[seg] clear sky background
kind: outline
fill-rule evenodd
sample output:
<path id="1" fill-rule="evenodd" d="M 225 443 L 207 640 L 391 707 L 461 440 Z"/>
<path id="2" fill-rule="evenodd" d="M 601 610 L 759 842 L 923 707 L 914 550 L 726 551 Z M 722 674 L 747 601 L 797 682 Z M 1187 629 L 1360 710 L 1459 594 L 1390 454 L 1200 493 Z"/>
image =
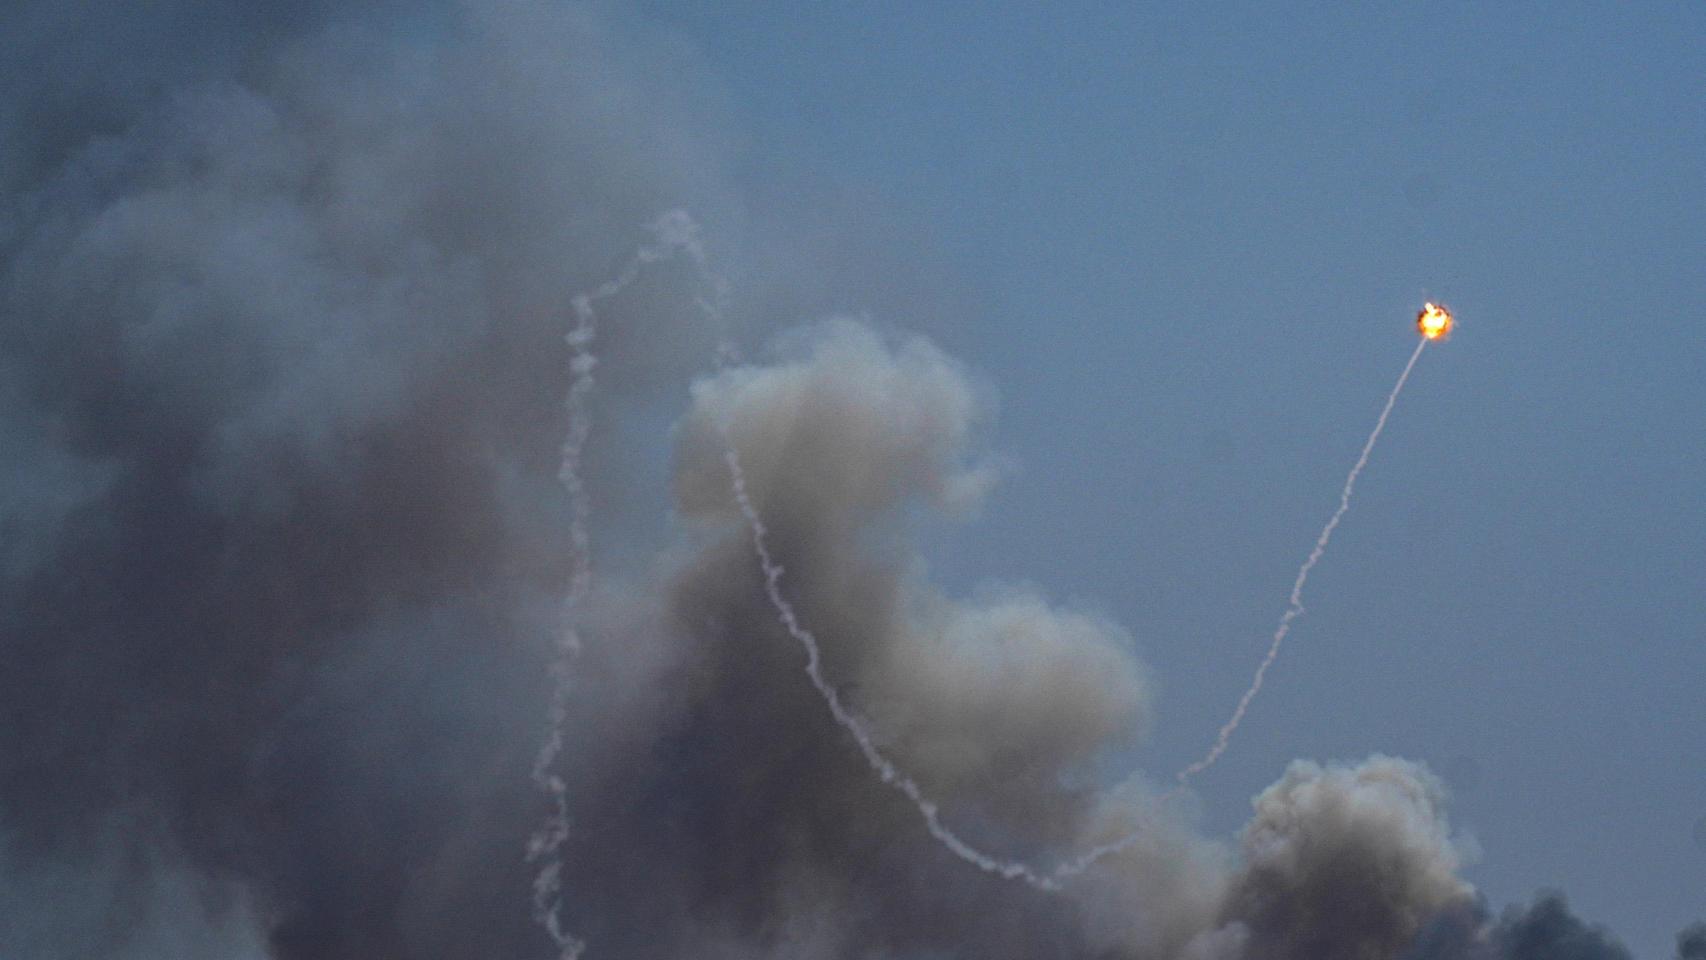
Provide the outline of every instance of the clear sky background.
<path id="1" fill-rule="evenodd" d="M 1198 782 L 1210 832 L 1229 836 L 1290 758 L 1353 759 L 1383 751 L 1429 762 L 1454 788 L 1453 822 L 1484 851 L 1468 876 L 1498 905 L 1558 886 L 1582 915 L 1607 923 L 1643 957 L 1669 957 L 1675 930 L 1706 915 L 1706 75 L 1706 8 L 1698 4 L 1134 5 L 1106 3 L 645 3 L 640 16 L 680 39 L 723 80 L 745 187 L 755 199 L 822 203 L 821 228 L 882 250 L 824 299 L 930 335 L 989 382 L 1001 400 L 993 444 L 1015 467 L 975 524 L 936 536 L 937 575 L 962 589 L 987 578 L 1036 582 L 1054 596 L 1106 611 L 1132 630 L 1162 692 L 1157 732 L 1133 760 L 1163 778 L 1204 750 L 1250 678 L 1304 557 L 1413 342 L 1413 312 L 1429 297 L 1455 308 L 1460 332 L 1425 352 L 1306 599 L 1309 608 L 1229 755 Z"/>

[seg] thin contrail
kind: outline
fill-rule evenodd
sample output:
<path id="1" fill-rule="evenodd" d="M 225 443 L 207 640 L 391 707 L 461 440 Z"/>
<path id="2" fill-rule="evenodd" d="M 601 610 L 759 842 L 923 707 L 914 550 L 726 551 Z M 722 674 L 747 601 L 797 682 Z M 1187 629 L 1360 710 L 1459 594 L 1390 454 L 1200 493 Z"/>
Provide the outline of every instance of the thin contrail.
<path id="1" fill-rule="evenodd" d="M 1311 571 L 1324 554 L 1333 533 L 1348 510 L 1356 481 L 1364 468 L 1404 385 L 1429 340 L 1421 338 L 1387 398 L 1381 413 L 1342 489 L 1338 506 L 1321 531 L 1313 548 L 1298 571 L 1286 609 L 1273 635 L 1269 649 L 1256 670 L 1251 684 L 1242 696 L 1230 718 L 1220 730 L 1215 743 L 1205 756 L 1181 770 L 1175 777 L 1181 786 L 1214 764 L 1225 751 L 1254 698 L 1262 688 L 1266 673 L 1275 661 L 1294 620 L 1303 613 L 1302 592 Z"/>
<path id="2" fill-rule="evenodd" d="M 528 840 L 525 859 L 541 864 L 532 884 L 532 914 L 557 947 L 559 960 L 577 960 L 587 946 L 563 924 L 562 848 L 570 833 L 567 783 L 557 768 L 564 747 L 573 665 L 583 645 L 574 621 L 592 586 L 591 503 L 581 472 L 582 455 L 591 430 L 589 403 L 596 384 L 594 375 L 597 359 L 591 349 L 598 333 L 595 304 L 619 294 L 637 279 L 643 267 L 684 251 L 698 264 L 704 260 L 695 225 L 683 210 L 666 213 L 649 226 L 656 239 L 640 247 L 615 277 L 571 299 L 575 319 L 565 339 L 571 350 L 570 382 L 564 407 L 568 423 L 557 476 L 567 492 L 570 509 L 570 575 L 556 651 L 550 667 L 553 689 L 548 715 L 550 727 L 532 766 L 531 779 L 550 800 L 550 813 Z"/>

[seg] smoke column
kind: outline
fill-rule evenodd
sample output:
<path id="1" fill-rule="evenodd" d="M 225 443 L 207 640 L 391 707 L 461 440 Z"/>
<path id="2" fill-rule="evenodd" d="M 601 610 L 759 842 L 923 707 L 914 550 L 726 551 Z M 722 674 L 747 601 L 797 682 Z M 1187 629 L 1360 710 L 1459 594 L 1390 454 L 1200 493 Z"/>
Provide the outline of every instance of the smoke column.
<path id="1" fill-rule="evenodd" d="M 573 664 L 583 645 L 574 621 L 592 585 L 591 504 L 581 473 L 582 454 L 591 430 L 589 401 L 596 384 L 593 373 L 598 360 L 591 349 L 597 335 L 597 316 L 593 305 L 619 294 L 636 280 L 644 267 L 684 250 L 699 266 L 705 262 L 695 223 L 684 210 L 669 211 L 648 226 L 656 240 L 640 247 L 619 273 L 592 291 L 572 297 L 574 323 L 564 339 L 571 349 L 570 380 L 565 407 L 568 426 L 557 476 L 569 496 L 571 571 L 555 658 L 550 668 L 553 684 L 548 733 L 533 763 L 531 778 L 550 800 L 550 814 L 527 841 L 527 861 L 541 863 L 532 885 L 533 916 L 556 944 L 560 960 L 577 960 L 586 944 L 567 930 L 562 921 L 562 847 L 570 835 L 567 784 L 556 768 L 564 746 Z"/>
<path id="2" fill-rule="evenodd" d="M 1338 506 L 1321 531 L 1313 548 L 1298 571 L 1289 599 L 1289 604 L 1274 633 L 1268 651 L 1256 670 L 1251 684 L 1242 696 L 1230 718 L 1220 730 L 1215 743 L 1205 756 L 1180 771 L 1176 776 L 1180 786 L 1213 765 L 1225 751 L 1254 698 L 1262 688 L 1266 673 L 1275 661 L 1294 620 L 1303 613 L 1302 592 L 1311 571 L 1323 556 L 1334 531 L 1348 510 L 1356 481 L 1364 468 L 1404 385 L 1428 341 L 1421 338 L 1389 395 L 1377 421 L 1347 477 L 1341 493 Z"/>

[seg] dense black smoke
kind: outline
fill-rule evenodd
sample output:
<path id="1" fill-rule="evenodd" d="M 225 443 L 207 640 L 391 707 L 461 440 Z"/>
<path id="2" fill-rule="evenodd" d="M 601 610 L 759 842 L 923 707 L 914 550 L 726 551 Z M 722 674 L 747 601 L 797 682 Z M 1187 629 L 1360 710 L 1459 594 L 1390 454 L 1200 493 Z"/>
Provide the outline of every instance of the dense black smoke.
<path id="1" fill-rule="evenodd" d="M 720 134 L 681 59 L 605 10 L 543 2 L 401 5 L 162 3 L 93 15 L 81 4 L 23 0 L 0 11 L 0 684 L 0 956 L 331 959 L 545 957 L 551 945 L 531 917 L 525 840 L 548 812 L 528 773 L 544 731 L 565 580 L 568 510 L 558 479 L 571 297 L 609 278 L 655 215 L 686 200 L 730 222 L 741 219 L 722 174 Z M 574 816 L 565 854 L 566 921 L 598 957 L 1018 957 L 1622 960 L 1621 948 L 1550 897 L 1493 921 L 1461 878 L 1440 784 L 1420 766 L 1379 756 L 1348 767 L 1298 763 L 1262 795 L 1237 847 L 1203 839 L 1140 777 L 1106 788 L 1098 761 L 1142 735 L 1151 685 L 1123 630 L 1093 609 L 1063 608 L 1018 585 L 951 598 L 933 585 L 906 535 L 910 515 L 970 509 L 996 477 L 979 444 L 991 410 L 989 393 L 929 343 L 834 319 L 777 336 L 761 361 L 703 372 L 723 329 L 694 306 L 699 280 L 683 263 L 659 263 L 599 309 L 597 423 L 585 458 L 607 552 L 644 561 L 605 569 L 584 610 L 562 764 Z M 825 672 L 892 755 L 978 846 L 1043 866 L 1140 828 L 1137 842 L 1053 896 L 976 872 L 933 841 L 907 800 L 875 777 L 824 708 L 766 596 L 722 454 L 737 450 L 793 600 L 825 647 Z M 650 488 L 669 494 L 670 542 L 656 549 L 629 519 Z M 1681 937 L 1681 960 L 1702 960 L 1706 933 Z"/>

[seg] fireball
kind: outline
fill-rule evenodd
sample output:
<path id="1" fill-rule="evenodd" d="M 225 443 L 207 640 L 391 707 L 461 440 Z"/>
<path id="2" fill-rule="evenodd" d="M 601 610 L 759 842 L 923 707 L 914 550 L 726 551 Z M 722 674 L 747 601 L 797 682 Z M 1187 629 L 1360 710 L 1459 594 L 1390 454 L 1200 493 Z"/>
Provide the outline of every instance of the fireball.
<path id="1" fill-rule="evenodd" d="M 1454 325 L 1454 318 L 1445 306 L 1427 302 L 1417 316 L 1417 330 L 1426 340 L 1436 340 L 1446 338 L 1450 333 Z"/>

